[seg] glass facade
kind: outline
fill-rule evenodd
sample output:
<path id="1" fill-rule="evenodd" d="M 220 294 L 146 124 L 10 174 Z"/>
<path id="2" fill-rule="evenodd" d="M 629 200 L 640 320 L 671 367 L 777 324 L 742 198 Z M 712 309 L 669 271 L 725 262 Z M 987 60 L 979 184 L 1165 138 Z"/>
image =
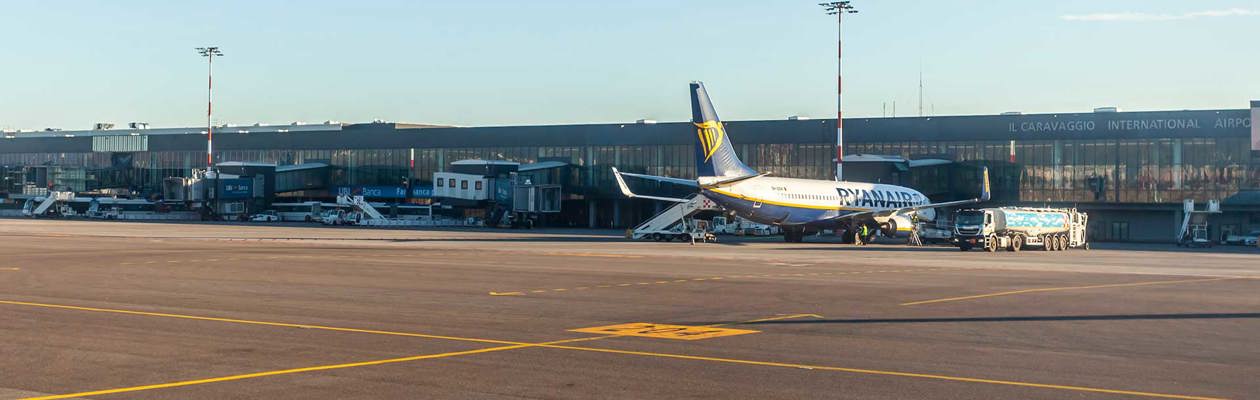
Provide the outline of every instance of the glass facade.
<path id="1" fill-rule="evenodd" d="M 1226 198 L 1243 190 L 1260 189 L 1260 159 L 1249 148 L 1250 121 L 1242 118 L 1241 109 L 1209 112 L 1190 112 L 1051 115 L 846 120 L 846 154 L 896 155 L 910 159 L 943 158 L 965 167 L 989 166 L 999 199 L 1013 201 L 1142 204 L 1176 204 L 1187 198 L 1202 201 Z M 451 162 L 471 159 L 515 161 L 524 164 L 546 161 L 568 162 L 565 192 L 585 199 L 622 200 L 610 172 L 613 165 L 627 172 L 687 178 L 696 177 L 690 123 L 647 125 L 584 125 L 535 127 L 402 129 L 378 124 L 334 132 L 227 135 L 216 160 L 285 164 L 328 163 L 327 187 L 429 185 L 434 173 L 448 170 Z M 164 177 L 189 177 L 195 169 L 204 168 L 204 141 L 197 135 L 148 135 L 144 152 L 91 151 L 90 138 L 82 137 L 41 144 L 35 139 L 0 140 L 0 192 L 20 193 L 31 185 L 62 185 L 76 190 L 127 189 L 146 195 L 160 193 Z M 833 155 L 834 125 L 834 121 L 750 121 L 730 123 L 728 128 L 740 158 L 759 171 L 782 177 L 829 179 L 834 175 Z M 931 194 L 948 194 L 975 184 L 960 180 L 960 168 L 916 168 L 903 183 Z"/>
<path id="2" fill-rule="evenodd" d="M 1260 166 L 1253 162 L 1246 138 L 1191 138 L 1183 139 L 999 141 L 899 142 L 848 142 L 846 154 L 896 155 L 908 158 L 947 158 L 963 164 L 989 165 L 995 177 L 1013 178 L 1019 201 L 1048 202 L 1180 203 L 1184 198 L 1200 201 L 1225 198 L 1242 190 L 1260 188 Z M 564 160 L 573 165 L 580 192 L 606 198 L 616 194 L 610 168 L 614 165 L 627 172 L 687 178 L 695 178 L 694 153 L 690 145 L 648 145 L 640 146 L 484 147 L 415 149 L 415 167 L 410 169 L 410 149 L 274 150 L 237 150 L 220 152 L 220 160 L 291 164 L 322 161 L 334 167 L 330 181 L 333 186 L 365 186 L 404 185 L 409 179 L 426 184 L 450 162 L 469 159 L 504 160 L 530 164 L 541 160 Z M 193 168 L 200 168 L 205 152 L 179 151 L 171 152 L 99 153 L 0 153 L 0 165 L 13 172 L 23 167 L 56 166 L 61 175 L 48 178 L 81 190 L 128 188 L 143 193 L 157 193 L 163 178 L 189 176 Z M 783 143 L 736 145 L 741 158 L 757 170 L 784 177 L 828 179 L 833 173 L 830 143 Z M 938 179 L 919 179 L 915 186 L 930 185 Z M 17 175 L 10 171 L 8 183 L 13 184 Z M 68 171 L 82 169 L 81 176 Z M 1014 148 L 1014 163 L 1009 152 Z"/>
<path id="3" fill-rule="evenodd" d="M 1260 163 L 1252 157 L 1245 137 L 1233 138 L 1169 138 L 1129 139 L 942 142 L 879 142 L 846 144 L 846 153 L 896 155 L 909 158 L 945 157 L 961 163 L 977 163 L 989 166 L 995 177 L 1015 178 L 1019 201 L 1041 202 L 1179 203 L 1184 199 L 1193 199 L 1199 202 L 1224 199 L 1242 190 L 1260 189 Z"/>

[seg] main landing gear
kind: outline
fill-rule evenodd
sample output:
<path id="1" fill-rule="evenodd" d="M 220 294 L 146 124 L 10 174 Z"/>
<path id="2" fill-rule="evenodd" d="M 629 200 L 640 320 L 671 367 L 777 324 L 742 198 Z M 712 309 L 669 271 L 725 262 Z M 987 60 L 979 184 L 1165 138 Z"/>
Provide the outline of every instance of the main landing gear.
<path id="1" fill-rule="evenodd" d="M 782 228 L 785 242 L 790 243 L 802 243 L 805 235 L 805 231 L 803 227 L 792 227 L 786 226 Z"/>

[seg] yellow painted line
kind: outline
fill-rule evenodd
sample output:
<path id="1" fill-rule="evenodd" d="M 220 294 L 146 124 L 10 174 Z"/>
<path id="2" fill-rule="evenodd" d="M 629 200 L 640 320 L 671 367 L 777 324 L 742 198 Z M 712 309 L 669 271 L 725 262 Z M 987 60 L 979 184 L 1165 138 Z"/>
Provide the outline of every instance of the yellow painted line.
<path id="1" fill-rule="evenodd" d="M 740 322 L 735 324 L 743 324 L 761 322 L 774 321 L 790 319 L 794 319 L 808 317 L 820 319 L 825 317 L 821 315 L 817 314 L 797 314 L 783 315 Z M 721 326 L 730 325 L 732 324 L 721 324 L 713 326 Z"/>
<path id="2" fill-rule="evenodd" d="M 936 303 L 968 300 L 1029 293 L 1091 289 L 1146 286 L 1217 281 L 1239 279 L 1234 277 L 1228 277 L 1224 278 L 1190 279 L 1182 280 L 1160 281 L 1114 284 L 1082 286 L 1027 289 L 976 295 L 917 301 L 902 303 L 901 306 L 909 306 Z"/>
<path id="3" fill-rule="evenodd" d="M 685 340 L 698 340 L 729 336 L 759 333 L 759 331 L 742 329 L 719 328 L 715 327 L 678 325 L 647 323 L 639 322 L 586 328 L 573 329 L 569 331 L 576 332 L 609 335 L 645 337 L 664 339 Z"/>
<path id="4" fill-rule="evenodd" d="M 386 364 L 392 361 L 430 359 L 530 347 L 537 347 L 592 352 L 738 364 L 854 373 L 940 380 L 1061 390 L 1189 400 L 1224 400 L 1216 398 L 1156 393 L 1049 384 L 891 371 L 735 359 L 676 354 L 647 352 L 560 345 L 566 343 L 596 340 L 615 336 L 602 336 L 541 343 L 528 343 L 497 340 L 360 329 L 208 317 L 60 305 L 0 300 L 0 304 L 20 305 L 86 311 L 91 311 L 212 321 L 362 333 L 429 338 L 500 344 L 504 346 L 483 349 L 364 362 L 266 372 L 173 383 L 33 398 L 31 399 L 57 399 L 190 385 L 293 373 L 359 366 Z M 798 314 L 773 318 L 786 318 L 809 314 Z"/>
<path id="5" fill-rule="evenodd" d="M 351 363 L 318 366 L 233 375 L 221 377 L 121 388 L 27 398 L 21 400 L 52 400 L 104 395 L 196 385 L 256 378 L 271 376 L 330 370 L 389 364 L 421 360 L 452 357 L 518 349 L 532 347 L 545 347 L 567 343 L 591 341 L 623 336 L 624 335 L 609 335 L 594 337 L 569 339 L 538 343 L 503 342 L 516 344 L 481 349 L 397 358 Z M 799 314 L 790 316 L 746 321 L 747 322 L 756 322 L 775 319 L 792 318 L 802 315 L 817 315 L 815 314 Z"/>
<path id="6" fill-rule="evenodd" d="M 600 253 L 570 253 L 555 252 L 551 253 L 544 253 L 545 255 L 556 256 L 585 257 L 619 258 L 642 258 L 645 256 L 637 255 L 614 254 Z"/>
<path id="7" fill-rule="evenodd" d="M 522 292 L 490 292 L 489 294 L 492 296 L 517 296 L 524 295 L 524 293 Z"/>
<path id="8" fill-rule="evenodd" d="M 517 342 L 426 334 L 390 331 L 366 329 L 347 328 L 305 324 L 274 322 L 177 314 L 88 307 L 73 306 L 5 300 L 0 300 L 0 304 L 28 306 L 59 309 L 112 313 L 121 314 L 172 318 L 192 320 L 209 321 L 254 325 L 323 330 L 331 331 L 414 337 L 497 344 L 523 344 Z"/>
<path id="9" fill-rule="evenodd" d="M 340 369 L 388 364 L 420 360 L 442 358 L 509 350 L 535 346 L 534 344 L 520 344 L 515 345 L 495 347 L 473 350 L 416 356 L 361 362 L 279 370 L 227 376 L 213 378 L 183 381 L 85 392 L 27 398 L 22 400 L 49 400 L 74 398 L 133 392 L 196 385 L 281 375 Z"/>
<path id="10" fill-rule="evenodd" d="M 1125 395 L 1142 397 L 1193 400 L 1225 400 L 1218 398 L 1109 389 L 1090 387 L 1048 384 L 1014 381 L 904 372 L 791 363 L 773 362 L 663 353 L 556 345 L 545 345 L 540 347 L 581 351 L 675 359 L 773 367 L 842 372 L 861 374 L 891 376 L 950 381 L 1061 390 L 1069 391 Z"/>
<path id="11" fill-rule="evenodd" d="M 669 280 L 616 284 L 617 285 L 609 284 L 563 289 L 537 290 L 529 291 L 529 293 L 540 293 L 585 290 L 592 288 L 627 287 L 637 285 L 641 286 L 691 282 L 747 278 L 751 279 L 783 277 L 812 277 L 830 275 L 880 273 L 903 272 L 901 271 L 855 271 L 853 272 L 826 272 L 804 273 L 790 273 L 755 275 L 737 275 Z M 524 294 L 525 291 L 503 292 L 497 292 L 493 291 L 489 294 L 499 296 L 509 293 L 519 293 Z"/>

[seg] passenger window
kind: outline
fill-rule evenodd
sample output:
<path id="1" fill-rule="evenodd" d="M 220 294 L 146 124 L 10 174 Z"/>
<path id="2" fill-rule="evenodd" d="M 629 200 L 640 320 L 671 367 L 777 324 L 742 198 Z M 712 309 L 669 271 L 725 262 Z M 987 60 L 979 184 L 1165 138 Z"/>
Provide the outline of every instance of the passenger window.
<path id="1" fill-rule="evenodd" d="M 454 179 L 449 179 L 448 182 L 448 187 L 451 188 L 455 188 L 456 182 L 456 180 Z"/>
<path id="2" fill-rule="evenodd" d="M 483 189 L 483 182 L 481 181 L 476 181 L 475 184 L 475 190 L 477 190 L 479 191 Z"/>
<path id="3" fill-rule="evenodd" d="M 464 190 L 468 189 L 468 181 L 466 180 L 461 180 L 461 186 L 460 188 Z"/>
<path id="4" fill-rule="evenodd" d="M 445 186 L 445 182 L 444 178 L 438 178 L 437 181 L 436 185 L 437 187 L 441 187 Z"/>

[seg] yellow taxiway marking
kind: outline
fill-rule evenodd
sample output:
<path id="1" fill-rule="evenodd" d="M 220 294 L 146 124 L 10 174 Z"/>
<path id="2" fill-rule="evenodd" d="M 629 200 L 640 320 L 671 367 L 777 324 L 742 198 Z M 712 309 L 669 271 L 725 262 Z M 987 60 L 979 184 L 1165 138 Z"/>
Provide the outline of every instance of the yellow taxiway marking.
<path id="1" fill-rule="evenodd" d="M 628 323 L 614 325 L 575 329 L 569 330 L 575 332 L 599 334 L 607 334 L 681 340 L 698 340 L 729 336 L 758 333 L 759 331 L 751 330 L 693 326 L 645 323 Z"/>
<path id="2" fill-rule="evenodd" d="M 1122 390 L 1088 387 L 978 378 L 881 370 L 776 362 L 737 359 L 677 354 L 635 351 L 560 345 L 548 345 L 539 347 L 580 351 L 653 357 L 675 359 L 773 367 L 865 374 L 939 380 L 959 382 L 976 383 L 1071 391 L 1135 396 L 1142 397 L 1191 400 L 1225 400 L 1218 398 Z"/>
<path id="3" fill-rule="evenodd" d="M 26 398 L 22 400 L 47 400 L 77 398 L 122 393 L 169 388 L 214 383 L 280 375 L 369 366 L 420 360 L 451 357 L 531 347 L 527 344 L 522 344 L 473 350 L 397 358 L 362 362 L 318 366 L 242 374 L 203 379 L 181 381 L 157 384 L 56 395 Z"/>
<path id="4" fill-rule="evenodd" d="M 21 268 L 13 267 L 6 267 L 4 268 L 0 268 L 0 271 L 19 271 L 20 269 Z"/>
<path id="5" fill-rule="evenodd" d="M 776 316 L 744 321 L 720 323 L 698 326 L 675 325 L 644 323 L 631 323 L 597 327 L 574 329 L 569 331 L 607 335 L 596 338 L 604 338 L 624 336 L 634 336 L 686 340 L 696 340 L 755 333 L 760 333 L 760 331 L 740 329 L 720 328 L 724 326 L 810 317 L 815 318 L 824 318 L 818 314 L 781 314 Z"/>
<path id="6" fill-rule="evenodd" d="M 728 279 L 751 279 L 784 278 L 819 277 L 855 274 L 884 273 L 908 273 L 966 269 L 973 268 L 926 268 L 895 271 L 871 271 L 837 272 L 797 273 L 789 273 L 754 275 L 736 275 L 665 280 L 614 284 L 607 284 L 589 285 L 567 290 L 584 290 L 594 288 L 604 289 L 618 287 L 643 286 L 672 284 L 693 282 L 712 281 Z M 518 296 L 530 293 L 551 293 L 567 291 L 564 289 L 551 289 L 547 290 L 510 291 L 506 292 L 492 291 L 488 294 L 492 296 L 505 296 L 509 295 Z"/>
<path id="7" fill-rule="evenodd" d="M 545 347 L 569 343 L 591 341 L 624 336 L 623 333 L 604 336 L 569 339 L 537 343 L 503 342 L 515 344 L 471 350 L 414 356 L 350 363 L 337 364 L 240 374 L 218 377 L 120 388 L 26 398 L 21 400 L 43 400 L 66 399 L 169 388 L 257 378 L 271 376 L 341 369 L 389 364 L 413 361 L 461 356 L 534 347 Z M 796 314 L 741 322 L 743 323 L 811 316 L 822 317 L 815 314 Z"/>
<path id="8" fill-rule="evenodd" d="M 222 322 L 243 324 L 308 329 L 313 329 L 344 332 L 415 337 L 498 344 L 523 344 L 520 342 L 516 342 L 437 335 L 365 329 L 348 328 L 303 324 L 261 321 L 177 314 L 101 308 L 50 304 L 18 301 L 0 300 L 0 304 L 17 305 L 70 310 L 99 312 L 134 315 L 161 317 L 194 320 Z"/>
<path id="9" fill-rule="evenodd" d="M 302 368 L 171 383 L 33 398 L 31 399 L 58 399 L 182 386 L 285 374 L 372 365 L 482 353 L 530 347 L 537 347 L 591 352 L 749 365 L 902 377 L 1061 390 L 1187 400 L 1224 400 L 1217 398 L 1050 384 L 880 370 L 710 357 L 680 354 L 660 353 L 562 345 L 567 343 L 596 340 L 620 336 L 614 335 L 572 339 L 541 343 L 528 343 L 498 340 L 361 329 L 234 319 L 110 309 L 0 300 L 0 304 L 19 305 L 63 309 L 165 317 L 199 320 L 349 332 L 417 337 L 500 344 L 504 346 L 475 350 L 354 363 Z M 812 316 L 816 314 L 797 314 L 770 318 L 777 319 L 803 316 Z M 768 319 L 748 321 L 759 322 Z"/>
<path id="10" fill-rule="evenodd" d="M 1002 296 L 1030 293 L 1058 291 L 1079 290 L 1107 288 L 1143 286 L 1161 285 L 1229 280 L 1242 279 L 1234 277 L 1225 277 L 1221 278 L 1192 279 L 1142 282 L 1118 284 L 1109 284 L 1084 286 L 1062 287 L 1027 289 L 975 295 L 917 301 L 899 304 L 902 306 L 909 306 L 925 304 L 959 301 Z"/>
<path id="11" fill-rule="evenodd" d="M 576 253 L 554 252 L 544 253 L 544 255 L 555 256 L 584 257 L 620 258 L 642 258 L 645 256 L 637 255 L 614 254 L 606 253 Z"/>

